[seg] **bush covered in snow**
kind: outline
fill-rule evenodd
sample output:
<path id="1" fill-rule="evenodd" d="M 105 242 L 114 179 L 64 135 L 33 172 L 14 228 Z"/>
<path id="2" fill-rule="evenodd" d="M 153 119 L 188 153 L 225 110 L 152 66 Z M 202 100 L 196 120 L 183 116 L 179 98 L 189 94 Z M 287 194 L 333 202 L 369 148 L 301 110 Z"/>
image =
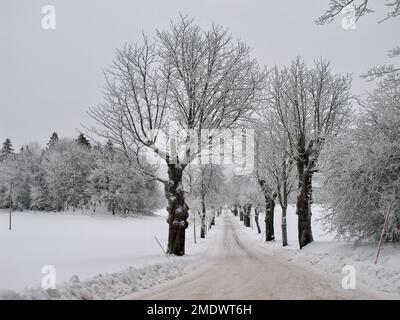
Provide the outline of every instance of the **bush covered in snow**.
<path id="1" fill-rule="evenodd" d="M 328 209 L 323 219 L 330 229 L 336 232 L 339 237 L 355 239 L 378 238 L 381 232 L 387 211 L 390 206 L 392 213 L 386 240 L 396 242 L 400 241 L 400 221 L 399 217 L 400 203 L 400 89 L 390 89 L 380 86 L 374 93 L 370 95 L 356 124 L 344 134 L 329 143 L 321 155 L 320 170 L 322 174 L 328 202 Z"/>

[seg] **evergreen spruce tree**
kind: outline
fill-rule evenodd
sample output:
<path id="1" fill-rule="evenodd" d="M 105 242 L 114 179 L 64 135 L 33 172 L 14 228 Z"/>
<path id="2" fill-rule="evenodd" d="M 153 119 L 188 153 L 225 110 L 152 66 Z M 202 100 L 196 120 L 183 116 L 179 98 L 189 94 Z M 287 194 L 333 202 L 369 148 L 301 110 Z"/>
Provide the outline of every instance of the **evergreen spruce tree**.
<path id="1" fill-rule="evenodd" d="M 49 143 L 48 141 L 47 145 L 49 148 L 53 146 L 54 146 L 54 144 L 58 142 L 59 138 L 57 132 L 53 132 L 53 133 L 50 138 Z"/>
<path id="2" fill-rule="evenodd" d="M 109 139 L 106 143 L 106 150 L 110 152 L 111 152 L 115 149 L 112 148 L 114 147 L 112 141 L 110 140 Z"/>
<path id="3" fill-rule="evenodd" d="M 80 133 L 77 139 L 76 138 L 76 143 L 77 141 L 78 145 L 89 148 L 91 147 L 89 140 L 87 139 L 83 133 Z"/>
<path id="4" fill-rule="evenodd" d="M 0 160 L 4 159 L 5 158 L 9 155 L 13 153 L 14 149 L 12 148 L 12 144 L 10 139 L 8 137 L 3 144 L 0 154 Z"/>

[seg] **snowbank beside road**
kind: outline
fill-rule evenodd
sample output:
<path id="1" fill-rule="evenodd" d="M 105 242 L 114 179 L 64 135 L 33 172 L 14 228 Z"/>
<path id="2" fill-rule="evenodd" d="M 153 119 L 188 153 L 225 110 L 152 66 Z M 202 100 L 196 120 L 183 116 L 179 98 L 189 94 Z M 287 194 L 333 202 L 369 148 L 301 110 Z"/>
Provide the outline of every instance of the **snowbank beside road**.
<path id="1" fill-rule="evenodd" d="M 288 238 L 289 246 L 282 248 L 282 241 L 280 225 L 281 219 L 281 212 L 279 207 L 276 207 L 276 213 L 274 219 L 275 234 L 276 238 L 274 241 L 266 243 L 264 240 L 264 234 L 257 234 L 255 226 L 254 229 L 242 227 L 243 232 L 253 240 L 254 245 L 259 245 L 263 247 L 273 254 L 280 256 L 289 261 L 299 264 L 316 272 L 324 276 L 331 277 L 340 289 L 343 275 L 342 270 L 345 265 L 351 265 L 355 267 L 356 273 L 356 285 L 366 291 L 383 298 L 400 298 L 400 247 L 395 247 L 392 245 L 387 245 L 383 246 L 377 266 L 374 264 L 377 246 L 378 245 L 365 243 L 355 244 L 342 241 L 334 241 L 333 235 L 325 234 L 321 225 L 318 221 L 319 216 L 323 209 L 319 205 L 314 205 L 313 210 L 313 228 L 314 242 L 299 250 L 297 235 L 297 217 L 295 213 L 295 206 L 289 206 L 287 216 Z M 260 225 L 263 233 L 265 229 L 264 216 L 260 216 Z"/>
<path id="2" fill-rule="evenodd" d="M 67 282 L 62 282 L 54 289 L 45 290 L 39 287 L 30 288 L 21 293 L 10 290 L 0 290 L 0 299 L 47 300 L 51 299 L 74 300 L 111 299 L 116 299 L 139 290 L 146 289 L 164 282 L 175 278 L 184 274 L 184 261 L 178 261 L 171 263 L 159 263 L 139 268 L 131 267 L 119 272 L 108 274 L 100 274 L 86 281 L 80 281 L 79 276 L 74 276 Z"/>
<path id="3" fill-rule="evenodd" d="M 311 267 L 324 274 L 327 274 L 338 279 L 338 283 L 339 287 L 343 276 L 342 269 L 345 265 L 350 265 L 354 266 L 356 273 L 356 282 L 357 286 L 376 294 L 384 298 L 393 298 L 400 299 L 400 249 L 389 245 L 383 247 L 377 265 L 374 264 L 376 253 L 376 244 L 363 244 L 355 245 L 350 243 L 334 242 L 318 242 L 318 241 L 306 246 L 304 249 L 295 251 L 282 250 L 281 248 L 274 248 L 276 254 L 284 253 L 288 259 Z M 392 296 L 385 296 L 388 294 Z"/>

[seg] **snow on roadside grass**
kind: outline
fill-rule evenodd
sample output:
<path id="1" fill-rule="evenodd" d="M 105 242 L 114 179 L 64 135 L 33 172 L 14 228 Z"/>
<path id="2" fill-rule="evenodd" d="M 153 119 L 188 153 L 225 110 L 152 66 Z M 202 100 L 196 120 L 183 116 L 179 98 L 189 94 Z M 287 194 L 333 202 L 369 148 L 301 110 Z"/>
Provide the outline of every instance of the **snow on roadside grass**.
<path id="1" fill-rule="evenodd" d="M 356 244 L 343 241 L 334 241 L 333 235 L 324 233 L 322 226 L 318 219 L 323 209 L 320 205 L 313 205 L 313 230 L 314 242 L 299 250 L 297 235 L 297 217 L 295 213 L 295 206 L 289 206 L 287 216 L 288 238 L 289 246 L 282 248 L 281 225 L 281 212 L 279 206 L 276 207 L 276 213 L 274 217 L 275 237 L 275 241 L 266 243 L 264 233 L 265 227 L 264 216 L 260 216 L 259 221 L 263 234 L 257 234 L 255 226 L 254 229 L 242 227 L 243 232 L 253 239 L 255 245 L 262 246 L 274 254 L 282 257 L 288 261 L 296 263 L 306 268 L 309 268 L 323 276 L 330 278 L 341 288 L 342 274 L 342 268 L 346 265 L 351 265 L 355 267 L 356 275 L 357 287 L 383 298 L 400 298 L 400 247 L 395 247 L 391 245 L 387 245 L 383 246 L 377 266 L 374 264 L 377 246 L 377 244 L 365 243 Z"/>
<path id="2" fill-rule="evenodd" d="M 195 246 L 192 223 L 186 231 L 186 256 L 168 259 L 154 239 L 155 234 L 165 249 L 168 229 L 163 211 L 154 216 L 130 217 L 126 218 L 98 213 L 94 216 L 90 213 L 47 213 L 19 212 L 13 213 L 13 231 L 8 231 L 8 215 L 3 210 L 0 214 L 0 298 L 50 299 L 111 299 L 153 286 L 178 276 L 187 271 L 202 254 L 207 246 L 207 239 L 198 239 Z M 56 269 L 57 283 L 57 290 L 48 292 L 39 288 L 43 275 L 40 271 L 44 265 L 54 265 Z M 208 237 L 212 238 L 213 232 Z"/>
<path id="3" fill-rule="evenodd" d="M 146 289 L 155 286 L 184 274 L 184 265 L 183 261 L 177 261 L 172 263 L 167 262 L 154 264 L 139 268 L 130 267 L 119 272 L 108 274 L 100 274 L 88 280 L 81 282 L 78 276 L 74 276 L 67 282 L 63 282 L 58 285 L 56 289 L 51 289 L 45 290 L 40 287 L 36 287 L 28 289 L 21 293 L 10 290 L 6 290 L 0 291 L 0 299 L 45 300 L 55 299 L 68 300 L 116 299 L 132 293 L 138 290 Z"/>

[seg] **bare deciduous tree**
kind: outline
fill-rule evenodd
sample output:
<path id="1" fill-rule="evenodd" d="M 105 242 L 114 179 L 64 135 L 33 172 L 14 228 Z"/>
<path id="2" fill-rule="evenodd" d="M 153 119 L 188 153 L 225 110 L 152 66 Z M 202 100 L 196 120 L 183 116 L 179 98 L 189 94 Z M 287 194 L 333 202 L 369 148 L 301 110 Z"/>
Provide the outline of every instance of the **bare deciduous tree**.
<path id="1" fill-rule="evenodd" d="M 206 226 L 207 210 L 212 206 L 218 207 L 222 204 L 221 200 L 223 191 L 222 189 L 224 185 L 224 175 L 220 166 L 213 164 L 203 164 L 191 163 L 184 172 L 185 184 L 191 183 L 192 185 L 190 194 L 192 198 L 198 200 L 199 204 L 197 209 L 200 220 L 200 238 L 205 238 L 206 232 Z"/>
<path id="2" fill-rule="evenodd" d="M 288 197 L 293 188 L 295 180 L 295 175 L 293 174 L 294 164 L 293 158 L 290 155 L 290 150 L 287 137 L 284 130 L 280 127 L 281 124 L 267 108 L 261 119 L 263 120 L 258 124 L 263 129 L 263 133 L 259 137 L 263 140 L 258 145 L 258 163 L 257 168 L 259 173 L 257 174 L 259 183 L 266 179 L 271 185 L 268 195 L 267 207 L 268 207 L 274 204 L 275 196 L 277 197 L 280 206 L 282 210 L 281 224 L 282 234 L 282 243 L 284 247 L 288 244 L 287 237 L 287 226 L 286 219 L 288 204 Z M 273 216 L 267 219 L 269 224 L 273 224 Z M 268 209 L 270 215 L 274 211 L 269 208 Z M 259 185 L 265 188 L 263 182 Z M 273 231 L 273 226 L 268 227 Z M 262 172 L 263 179 L 262 180 L 260 172 Z"/>
<path id="3" fill-rule="evenodd" d="M 297 167 L 298 191 L 296 210 L 298 217 L 298 233 L 300 249 L 313 240 L 311 226 L 312 180 L 313 175 L 316 171 L 316 164 L 326 137 L 336 135 L 346 123 L 350 110 L 350 99 L 351 77 L 347 75 L 333 75 L 327 61 L 317 61 L 311 70 L 298 57 L 289 68 L 285 67 L 281 71 L 277 69 L 271 73 L 272 79 L 269 90 L 269 104 L 287 137 L 290 154 Z"/>
<path id="4" fill-rule="evenodd" d="M 182 179 L 184 168 L 202 151 L 201 142 L 197 144 L 201 129 L 232 128 L 241 123 L 251 112 L 258 99 L 265 74 L 260 71 L 257 62 L 250 57 L 250 48 L 241 41 L 235 41 L 225 28 L 215 25 L 205 32 L 191 20 L 181 16 L 179 23 L 172 23 L 168 31 L 157 31 L 156 40 L 152 44 L 145 35 L 143 44 L 127 45 L 122 50 L 118 50 L 114 62 L 106 72 L 107 85 L 105 94 L 106 102 L 90 110 L 90 114 L 97 122 L 100 128 L 96 130 L 99 135 L 111 140 L 117 146 L 123 149 L 129 157 L 137 158 L 143 147 L 152 150 L 165 161 L 168 168 L 168 180 L 162 179 L 153 172 L 143 171 L 148 177 L 162 182 L 165 186 L 165 194 L 168 201 L 168 221 L 169 226 L 168 253 L 182 256 L 185 252 L 185 230 L 188 225 L 188 207 L 185 201 Z M 179 142 L 177 136 L 168 136 L 169 151 L 165 153 L 165 147 L 160 147 L 161 139 L 159 133 L 172 123 L 176 124 L 176 129 L 187 133 Z"/>
<path id="5" fill-rule="evenodd" d="M 254 172 L 255 178 L 263 195 L 265 203 L 265 241 L 271 241 L 275 239 L 274 230 L 274 212 L 276 193 L 274 190 L 273 184 L 268 174 L 265 164 L 266 159 L 269 156 L 266 152 L 265 145 L 266 141 L 263 138 L 260 132 L 256 136 L 256 140 L 255 163 L 256 167 Z"/>

